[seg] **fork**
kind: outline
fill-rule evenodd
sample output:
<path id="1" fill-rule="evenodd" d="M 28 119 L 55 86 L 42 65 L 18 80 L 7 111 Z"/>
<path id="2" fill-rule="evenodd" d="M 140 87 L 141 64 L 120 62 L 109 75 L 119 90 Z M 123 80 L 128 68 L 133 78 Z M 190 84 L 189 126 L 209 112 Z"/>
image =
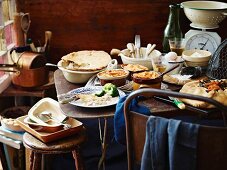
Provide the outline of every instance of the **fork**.
<path id="1" fill-rule="evenodd" d="M 53 120 L 60 124 L 64 126 L 64 129 L 68 129 L 71 128 L 71 125 L 66 123 L 63 123 L 58 120 L 56 119 L 58 118 L 53 118 L 52 114 L 50 112 L 46 113 L 47 112 L 43 112 L 39 115 L 38 116 L 42 121 L 46 123 L 50 120 Z M 42 115 L 42 119 L 41 117 Z"/>
<path id="2" fill-rule="evenodd" d="M 140 54 L 140 50 L 141 44 L 140 35 L 135 35 L 135 46 L 136 58 L 140 58 L 141 57 Z"/>

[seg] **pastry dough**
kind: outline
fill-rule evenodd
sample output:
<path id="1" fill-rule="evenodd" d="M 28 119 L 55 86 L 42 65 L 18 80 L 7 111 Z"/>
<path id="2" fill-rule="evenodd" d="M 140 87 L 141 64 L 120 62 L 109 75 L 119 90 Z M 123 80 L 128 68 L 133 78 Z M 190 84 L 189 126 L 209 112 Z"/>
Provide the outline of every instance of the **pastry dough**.
<path id="1" fill-rule="evenodd" d="M 104 69 L 109 63 L 111 60 L 111 58 L 109 54 L 103 51 L 91 51 L 85 50 L 83 51 L 73 52 L 64 56 L 61 58 L 63 62 L 62 61 L 62 66 L 67 69 L 71 70 L 84 71 L 92 71 Z"/>
<path id="2" fill-rule="evenodd" d="M 184 85 L 180 91 L 182 93 L 184 93 L 198 95 L 206 97 L 211 98 L 227 106 L 227 79 L 223 79 L 225 80 L 213 80 L 199 81 L 195 81 L 189 82 Z M 181 100 L 186 103 L 196 107 L 205 108 L 214 108 L 214 106 L 205 102 L 201 101 L 194 100 L 188 99 L 184 99 L 182 98 Z"/>
<path id="3" fill-rule="evenodd" d="M 179 75 L 179 79 L 178 76 L 166 74 L 166 75 L 163 76 L 163 81 L 169 83 L 179 85 L 183 85 L 193 80 L 185 78 L 184 77 Z M 180 78 L 181 77 L 183 78 Z"/>

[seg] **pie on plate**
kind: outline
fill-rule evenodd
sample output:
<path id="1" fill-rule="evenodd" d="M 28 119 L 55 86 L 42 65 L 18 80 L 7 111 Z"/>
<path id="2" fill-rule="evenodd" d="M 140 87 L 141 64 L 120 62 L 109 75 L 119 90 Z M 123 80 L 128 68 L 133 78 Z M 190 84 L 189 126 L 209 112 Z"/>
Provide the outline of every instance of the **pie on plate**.
<path id="1" fill-rule="evenodd" d="M 221 103 L 226 106 L 227 106 L 227 79 L 223 79 L 221 80 L 201 80 L 189 82 L 184 85 L 180 91 L 181 93 L 185 93 L 189 94 L 198 95 L 206 97 L 211 98 Z M 184 99 L 182 98 L 181 100 L 186 103 L 196 107 L 205 108 L 214 108 L 214 106 L 205 102 L 201 101 L 194 100 L 188 99 Z"/>
<path id="2" fill-rule="evenodd" d="M 101 70 L 105 68 L 109 63 L 111 60 L 111 58 L 109 54 L 103 51 L 97 51 L 93 50 L 89 51 L 90 50 L 85 50 L 83 51 L 79 51 L 70 53 L 62 57 L 62 66 L 67 69 L 71 70 L 82 71 L 92 71 Z"/>

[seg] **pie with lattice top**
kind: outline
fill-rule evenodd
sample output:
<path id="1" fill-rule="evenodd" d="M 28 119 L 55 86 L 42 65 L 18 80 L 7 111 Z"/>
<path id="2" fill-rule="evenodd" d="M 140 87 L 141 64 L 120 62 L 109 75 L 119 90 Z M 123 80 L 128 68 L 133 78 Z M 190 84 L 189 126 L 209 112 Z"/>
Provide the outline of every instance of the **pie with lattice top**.
<path id="1" fill-rule="evenodd" d="M 61 58 L 62 60 L 62 66 L 67 69 L 71 70 L 84 71 L 92 71 L 101 70 L 107 67 L 107 66 L 111 60 L 111 58 L 109 54 L 103 51 L 98 51 L 92 50 L 94 51 L 85 50 L 83 51 L 73 52 L 66 55 Z"/>
<path id="2" fill-rule="evenodd" d="M 211 98 L 227 106 L 227 79 L 223 79 L 221 80 L 205 80 L 195 81 L 189 82 L 184 85 L 180 91 L 181 93 L 185 93 L 203 96 L 206 97 Z M 188 99 L 184 99 L 182 98 L 181 100 L 186 103 L 196 107 L 205 108 L 213 108 L 214 106 L 205 102 L 194 100 Z"/>

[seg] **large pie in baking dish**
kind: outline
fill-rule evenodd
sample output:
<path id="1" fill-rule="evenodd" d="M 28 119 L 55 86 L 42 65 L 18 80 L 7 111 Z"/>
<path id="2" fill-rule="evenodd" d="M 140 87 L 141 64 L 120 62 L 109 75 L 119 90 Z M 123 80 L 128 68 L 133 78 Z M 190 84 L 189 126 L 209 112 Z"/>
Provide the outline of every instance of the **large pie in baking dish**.
<path id="1" fill-rule="evenodd" d="M 111 60 L 111 58 L 109 54 L 103 51 L 99 51 L 91 50 L 93 51 L 85 50 L 83 51 L 73 52 L 66 55 L 61 58 L 62 60 L 62 66 L 67 69 L 71 70 L 84 71 L 94 71 L 104 69 L 108 64 Z"/>
<path id="2" fill-rule="evenodd" d="M 181 93 L 185 93 L 203 96 L 206 97 L 211 98 L 227 106 L 227 79 L 223 79 L 221 80 L 205 80 L 195 81 L 189 82 L 184 85 L 180 91 Z M 195 100 L 185 99 L 182 98 L 181 100 L 186 103 L 192 105 L 196 107 L 205 108 L 213 108 L 214 106 L 205 102 Z"/>

